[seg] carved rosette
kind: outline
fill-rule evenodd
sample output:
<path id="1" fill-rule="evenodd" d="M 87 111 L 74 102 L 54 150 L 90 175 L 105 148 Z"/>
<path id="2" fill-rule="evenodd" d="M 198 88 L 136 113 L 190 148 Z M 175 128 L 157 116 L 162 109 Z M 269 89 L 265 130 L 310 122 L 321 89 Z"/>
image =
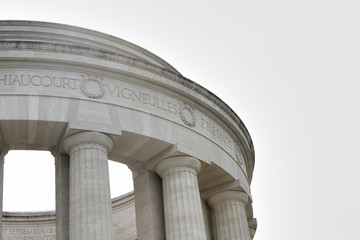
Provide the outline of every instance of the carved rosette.
<path id="1" fill-rule="evenodd" d="M 89 75 L 84 75 L 80 85 L 81 92 L 86 96 L 90 98 L 98 99 L 104 96 L 105 92 L 105 87 L 103 83 L 103 78 L 97 76 Z"/>
<path id="2" fill-rule="evenodd" d="M 180 103 L 179 110 L 179 114 L 181 119 L 185 124 L 186 125 L 190 127 L 195 127 L 196 125 L 196 120 L 195 111 L 194 107 L 193 107 L 186 103 Z"/>

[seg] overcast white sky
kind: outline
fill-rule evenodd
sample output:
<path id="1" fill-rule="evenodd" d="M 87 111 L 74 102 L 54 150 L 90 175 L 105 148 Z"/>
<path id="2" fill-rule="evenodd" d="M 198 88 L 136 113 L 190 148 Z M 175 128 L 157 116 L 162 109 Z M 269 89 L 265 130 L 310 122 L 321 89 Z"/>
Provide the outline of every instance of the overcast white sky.
<path id="1" fill-rule="evenodd" d="M 236 0 L 216 1 L 158 1 L 108 1 L 78 1 L 74 0 L 50 1 L 18 1 L 2 1 L 0 18 L 48 21 L 80 26 L 107 33 L 127 40 L 147 49 L 167 61 L 185 76 L 207 88 L 226 102 L 242 119 L 250 132 L 255 146 L 256 160 L 252 191 L 254 202 L 254 213 L 258 220 L 257 240 L 317 240 L 360 239 L 360 207 L 359 176 L 360 97 L 359 93 L 360 73 L 360 2 L 347 0 L 259 1 Z M 19 188 L 6 185 L 13 192 Z M 22 179 L 19 173 L 13 183 Z M 17 169 L 30 167 L 17 165 Z M 10 159 L 5 163 L 10 166 Z"/>

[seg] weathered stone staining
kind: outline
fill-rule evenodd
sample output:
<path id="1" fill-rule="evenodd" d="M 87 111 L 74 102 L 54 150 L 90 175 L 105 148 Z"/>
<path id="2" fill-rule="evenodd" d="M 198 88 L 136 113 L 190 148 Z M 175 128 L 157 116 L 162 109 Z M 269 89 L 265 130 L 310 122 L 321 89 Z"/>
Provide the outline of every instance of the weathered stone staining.
<path id="1" fill-rule="evenodd" d="M 118 38 L 90 30 L 60 24 L 20 21 L 0 21 L 0 148 L 2 156 L 12 149 L 50 150 L 56 159 L 56 218 L 49 215 L 10 216 L 4 223 L 3 239 L 115 240 L 153 240 L 166 239 L 171 240 L 252 239 L 258 226 L 252 211 L 252 199 L 250 187 L 254 166 L 254 150 L 250 135 L 241 120 L 224 102 L 202 87 L 187 79 L 162 59 L 142 48 Z M 134 191 L 130 209 L 128 201 L 111 208 L 107 159 L 126 164 L 133 171 Z M 0 174 L 0 202 L 2 198 L 2 179 Z M 0 170 L 2 174 L 2 158 L 0 158 Z M 22 218 L 13 222 L 11 218 Z"/>

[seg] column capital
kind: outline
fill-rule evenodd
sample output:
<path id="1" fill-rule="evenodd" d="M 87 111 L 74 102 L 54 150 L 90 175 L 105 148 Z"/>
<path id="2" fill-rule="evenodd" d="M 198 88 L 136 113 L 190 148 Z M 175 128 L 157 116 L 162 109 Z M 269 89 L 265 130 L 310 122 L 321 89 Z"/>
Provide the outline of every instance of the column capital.
<path id="1" fill-rule="evenodd" d="M 68 137 L 64 142 L 64 148 L 70 154 L 69 173 L 69 240 L 114 240 L 113 236 L 110 189 L 108 165 L 108 151 L 112 148 L 113 142 L 110 137 L 102 133 L 96 132 L 81 132 Z"/>
<path id="2" fill-rule="evenodd" d="M 244 204 L 245 205 L 248 201 L 249 198 L 247 194 L 243 192 L 239 191 L 221 191 L 223 192 L 219 192 L 211 196 L 208 200 L 208 202 L 212 208 L 216 203 L 218 203 L 219 201 L 228 200 L 238 200 Z"/>
<path id="3" fill-rule="evenodd" d="M 206 235 L 205 228 L 198 182 L 197 173 L 201 166 L 201 162 L 197 159 L 189 156 L 184 155 L 182 156 L 176 156 L 167 158 L 161 161 L 156 167 L 156 172 L 161 176 L 163 185 L 164 210 L 166 237 L 167 240 L 185 239 L 190 240 L 206 240 Z"/>
<path id="4" fill-rule="evenodd" d="M 81 144 L 98 144 L 104 146 L 108 152 L 112 149 L 113 145 L 113 141 L 110 137 L 105 134 L 98 132 L 81 132 L 72 135 L 66 138 L 63 145 L 64 150 L 66 151 L 69 155 L 72 149 L 72 148 Z"/>
<path id="5" fill-rule="evenodd" d="M 162 178 L 164 175 L 168 170 L 180 167 L 188 167 L 195 170 L 197 172 L 201 167 L 201 162 L 197 159 L 193 157 L 184 155 L 180 156 L 175 156 L 167 158 L 158 163 L 156 167 L 156 171 Z"/>

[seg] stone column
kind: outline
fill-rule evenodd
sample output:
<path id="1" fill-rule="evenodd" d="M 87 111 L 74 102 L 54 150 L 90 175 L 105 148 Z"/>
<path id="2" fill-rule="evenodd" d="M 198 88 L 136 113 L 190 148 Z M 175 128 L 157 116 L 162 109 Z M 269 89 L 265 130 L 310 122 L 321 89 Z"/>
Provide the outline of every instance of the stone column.
<path id="1" fill-rule="evenodd" d="M 57 154 L 55 158 L 56 194 L 56 240 L 69 240 L 69 181 L 70 167 L 69 156 L 65 154 Z"/>
<path id="2" fill-rule="evenodd" d="M 215 239 L 222 240 L 251 240 L 248 226 L 245 205 L 248 200 L 247 194 L 239 191 L 225 191 L 223 192 L 217 193 L 210 197 L 208 200 L 209 205 L 214 209 L 215 231 Z"/>
<path id="3" fill-rule="evenodd" d="M 160 177 L 156 173 L 146 170 L 145 167 L 141 167 L 133 171 L 134 191 L 135 200 L 137 239 L 140 240 L 165 240 L 165 231 L 164 214 L 163 205 L 162 182 Z"/>
<path id="4" fill-rule="evenodd" d="M 3 181 L 4 163 L 4 158 L 7 153 L 7 151 L 1 151 L 0 154 L 0 211 L 1 215 L 2 216 L 3 210 Z M 1 216 L 0 220 L 0 233 L 2 233 L 2 218 Z M 1 236 L 0 239 L 2 239 Z"/>
<path id="5" fill-rule="evenodd" d="M 257 227 L 257 219 L 255 218 L 251 218 L 253 219 L 248 219 L 249 232 L 250 234 L 251 239 L 253 239 L 255 235 Z"/>
<path id="6" fill-rule="evenodd" d="M 69 136 L 64 143 L 64 149 L 70 156 L 70 178 L 69 215 L 69 240 L 113 240 L 113 225 L 110 190 L 108 163 L 108 151 L 110 151 L 113 145 L 112 139 L 104 134 L 96 132 L 82 132 Z"/>
<path id="7" fill-rule="evenodd" d="M 167 240 L 206 240 L 206 235 L 199 189 L 197 177 L 197 171 L 200 169 L 201 165 L 200 161 L 192 157 L 186 156 L 176 156 L 165 159 L 158 164 L 156 168 L 157 173 L 162 177 L 163 186 L 164 206 L 166 237 Z"/>

